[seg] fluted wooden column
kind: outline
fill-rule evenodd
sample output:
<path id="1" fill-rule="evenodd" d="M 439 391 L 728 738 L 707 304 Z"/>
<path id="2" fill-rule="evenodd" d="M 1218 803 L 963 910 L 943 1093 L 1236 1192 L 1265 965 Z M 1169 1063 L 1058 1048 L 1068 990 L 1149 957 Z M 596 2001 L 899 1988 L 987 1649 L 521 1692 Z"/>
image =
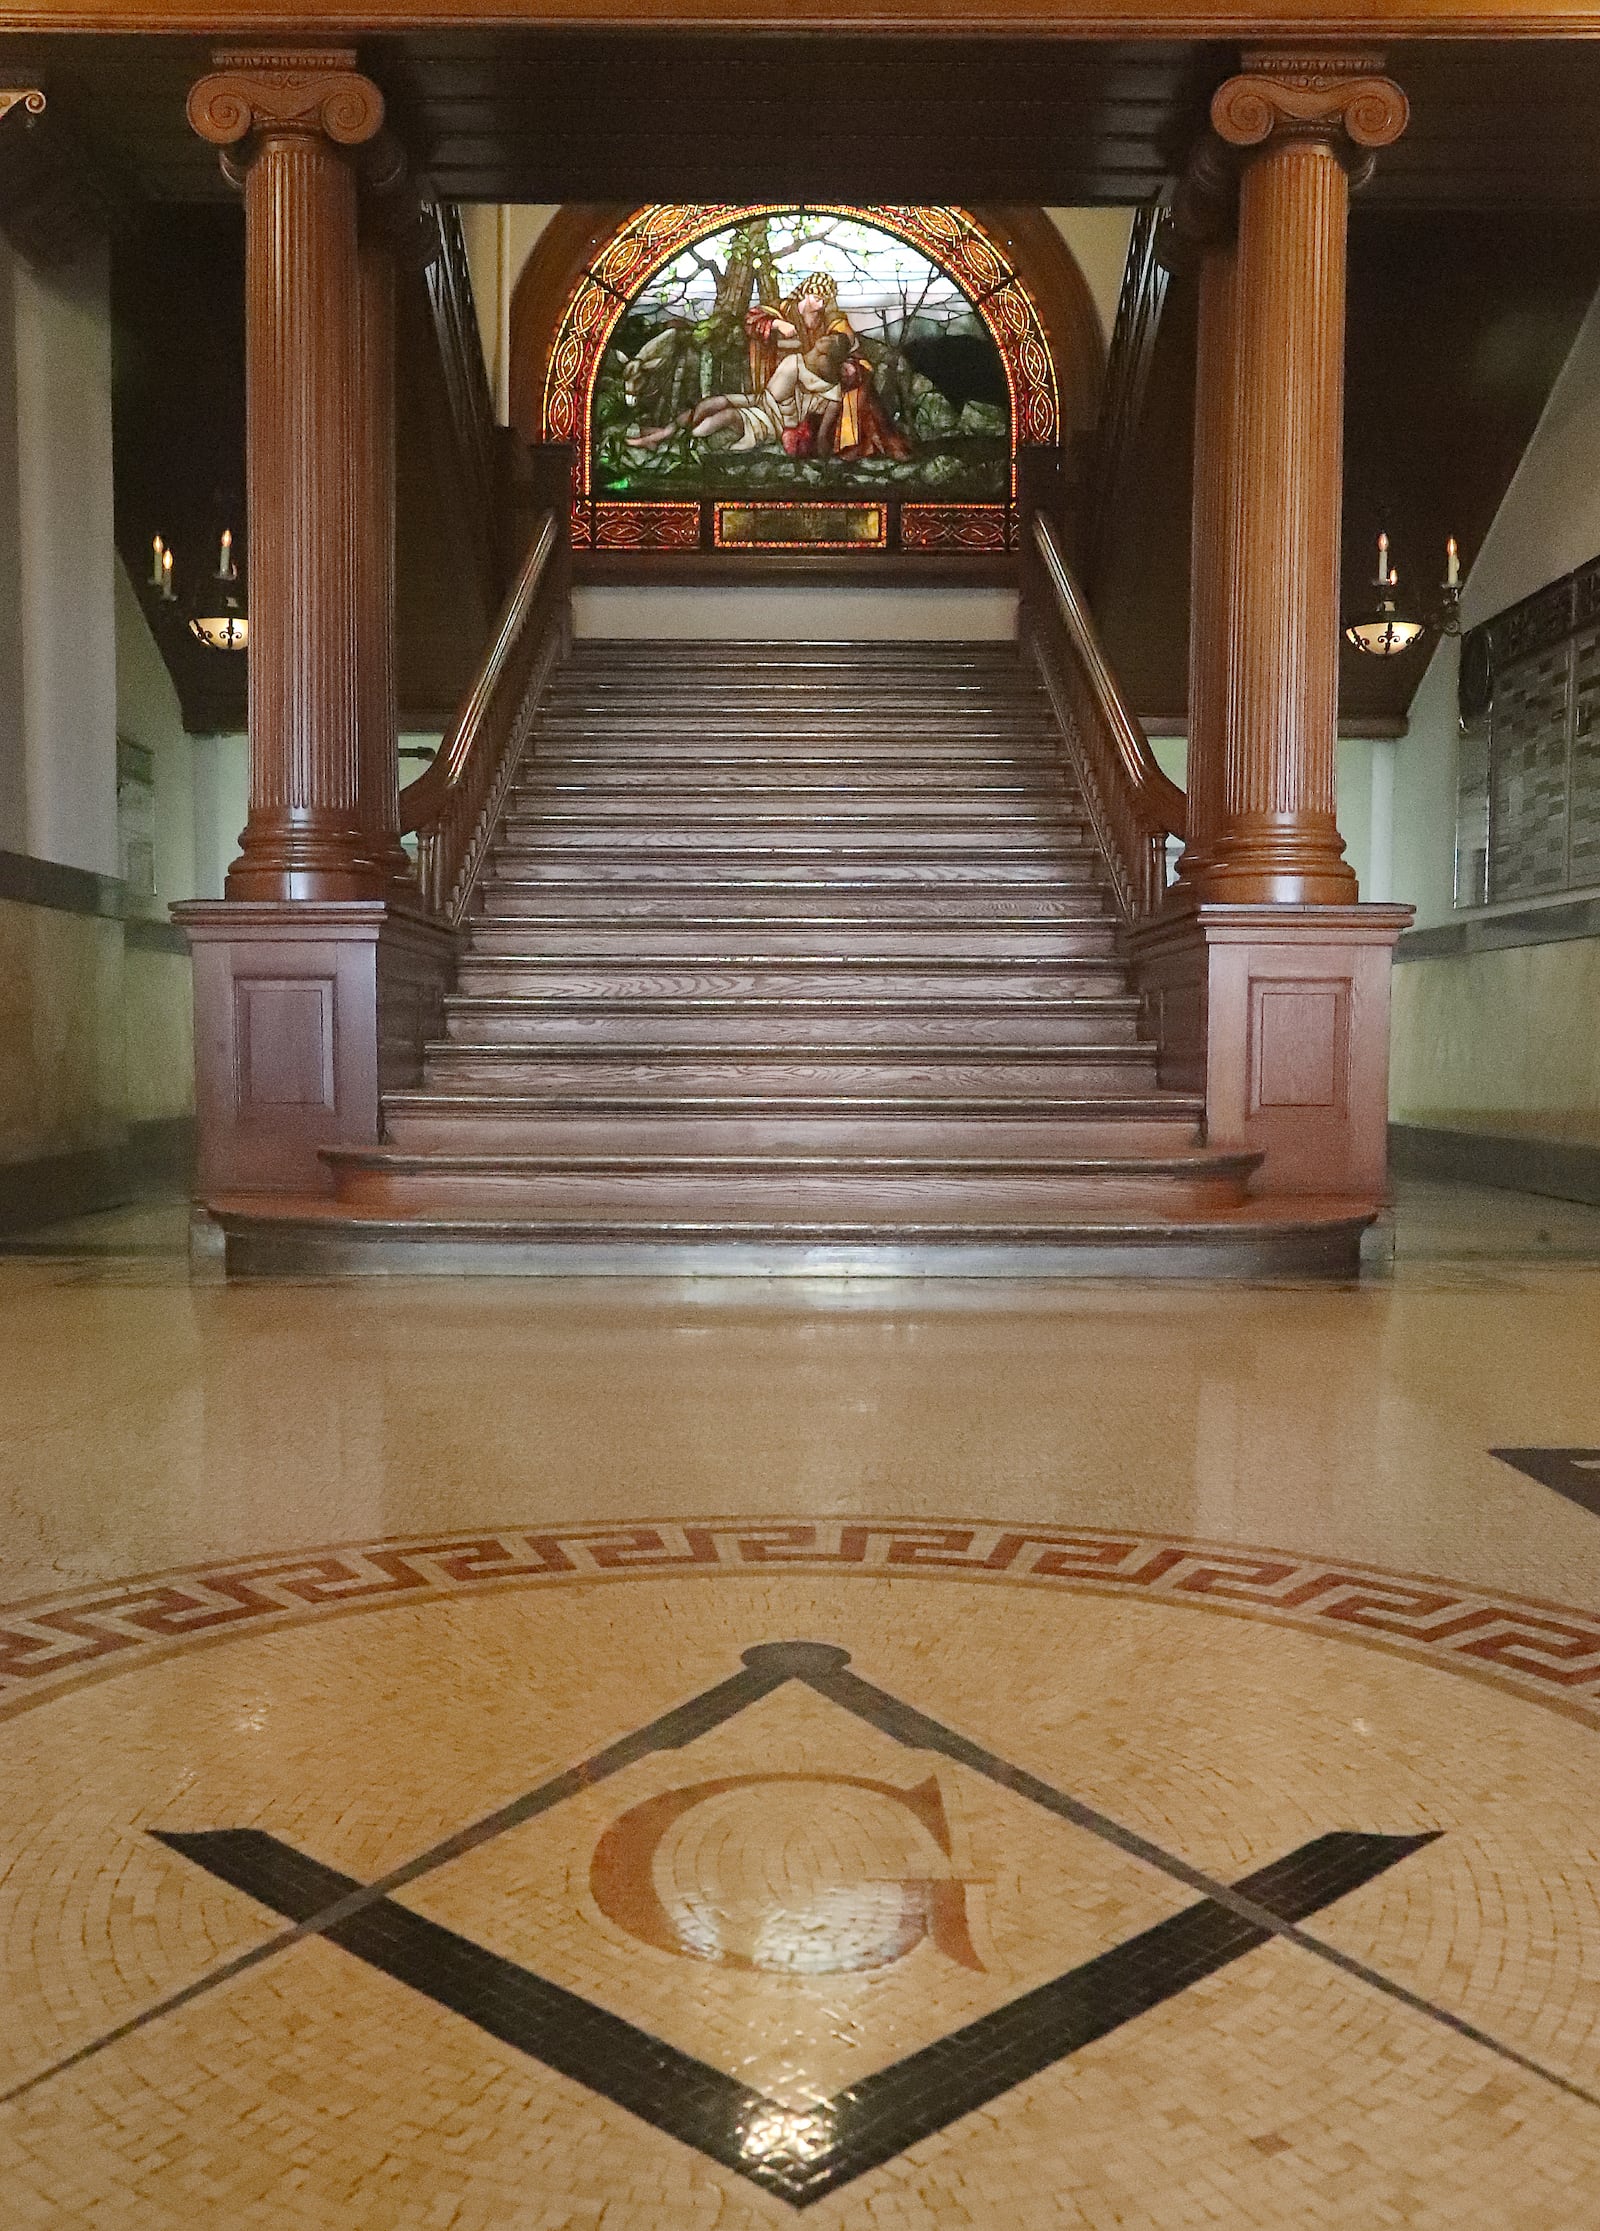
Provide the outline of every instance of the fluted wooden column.
<path id="1" fill-rule="evenodd" d="M 383 98 L 346 52 L 251 52 L 218 54 L 216 72 L 195 86 L 188 103 L 191 125 L 225 153 L 225 169 L 243 185 L 246 223 L 247 433 L 251 585 L 249 818 L 226 885 L 229 899 L 333 901 L 381 896 L 387 880 L 363 825 L 357 670 L 357 392 L 360 279 L 357 248 L 357 180 L 351 152 L 376 136 L 383 121 Z"/>
<path id="2" fill-rule="evenodd" d="M 398 730 L 395 645 L 395 439 L 395 320 L 398 237 L 412 204 L 400 194 L 397 173 L 363 217 L 359 238 L 358 439 L 352 453 L 356 465 L 357 591 L 357 719 L 359 742 L 359 807 L 365 850 L 388 884 L 410 884 L 414 870 L 399 838 Z"/>
<path id="3" fill-rule="evenodd" d="M 1229 576 L 1225 659 L 1203 642 L 1202 719 L 1214 719 L 1218 667 L 1226 667 L 1227 708 L 1220 823 L 1194 877 L 1205 899 L 1233 903 L 1350 903 L 1357 897 L 1335 813 L 1346 237 L 1351 169 L 1400 136 L 1408 116 L 1405 96 L 1368 61 L 1252 54 L 1242 74 L 1221 86 L 1212 103 L 1213 129 L 1242 159 L 1234 277 L 1236 384 L 1233 545 L 1224 567 Z M 1226 282 L 1220 267 L 1213 276 L 1213 309 L 1220 311 Z M 1206 438 L 1227 439 L 1221 406 Z M 1200 466 L 1212 500 L 1213 458 Z"/>

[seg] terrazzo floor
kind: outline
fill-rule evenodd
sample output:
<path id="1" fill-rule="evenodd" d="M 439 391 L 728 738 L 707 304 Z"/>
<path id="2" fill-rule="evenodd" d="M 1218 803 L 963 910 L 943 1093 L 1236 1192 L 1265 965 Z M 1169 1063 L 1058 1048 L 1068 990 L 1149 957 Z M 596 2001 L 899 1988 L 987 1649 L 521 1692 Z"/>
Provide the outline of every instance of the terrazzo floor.
<path id="1" fill-rule="evenodd" d="M 147 1204 L 0 1244 L 0 1958 L 0 2223 L 6 2230 L 619 2231 L 1068 2227 L 1594 2231 L 1600 2211 L 1600 1209 L 1423 1185 L 1407 1189 L 1359 1287 L 509 1281 L 228 1285 L 191 1267 L 183 1210 Z"/>

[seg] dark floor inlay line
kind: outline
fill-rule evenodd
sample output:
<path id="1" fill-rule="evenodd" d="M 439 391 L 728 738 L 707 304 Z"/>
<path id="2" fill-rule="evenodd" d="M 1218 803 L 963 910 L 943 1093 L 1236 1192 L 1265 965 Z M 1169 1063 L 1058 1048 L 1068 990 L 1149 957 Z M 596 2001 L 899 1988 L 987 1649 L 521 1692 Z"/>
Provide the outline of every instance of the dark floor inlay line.
<path id="1" fill-rule="evenodd" d="M 1566 1447 L 1509 1447 L 1492 1449 L 1487 1453 L 1592 1514 L 1600 1517 L 1600 1448 Z"/>
<path id="2" fill-rule="evenodd" d="M 801 2209 L 1257 1949 L 1272 1936 L 1208 1898 L 833 2096 L 796 2111 L 651 2035 L 631 2022 L 385 1897 L 320 1933 L 355 1957 Z M 301 1922 L 363 1887 L 261 1830 L 156 1833 L 159 1841 L 286 1918 Z M 1287 1921 L 1322 1910 L 1433 1839 L 1334 1832 L 1253 1873 L 1238 1889 Z"/>

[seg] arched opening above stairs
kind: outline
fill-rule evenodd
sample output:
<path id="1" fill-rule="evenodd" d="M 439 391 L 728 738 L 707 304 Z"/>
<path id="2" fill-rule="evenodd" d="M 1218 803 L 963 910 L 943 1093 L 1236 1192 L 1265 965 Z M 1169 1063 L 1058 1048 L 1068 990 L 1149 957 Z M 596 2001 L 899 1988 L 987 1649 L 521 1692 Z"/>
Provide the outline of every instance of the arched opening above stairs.
<path id="1" fill-rule="evenodd" d="M 1091 293 L 1067 244 L 1043 211 L 973 212 L 950 207 L 828 205 L 651 205 L 631 210 L 563 210 L 546 230 L 517 283 L 511 314 L 511 419 L 528 440 L 569 444 L 574 452 L 573 542 L 577 548 L 672 551 L 778 544 L 944 553 L 1015 548 L 1017 450 L 1057 447 L 1094 421 L 1105 355 Z M 799 373 L 811 392 L 759 409 L 792 369 L 770 349 L 762 367 L 762 305 L 794 307 L 797 289 L 816 272 L 838 291 L 815 317 L 817 345 Z M 926 311 L 941 302 L 948 336 L 933 331 Z"/>

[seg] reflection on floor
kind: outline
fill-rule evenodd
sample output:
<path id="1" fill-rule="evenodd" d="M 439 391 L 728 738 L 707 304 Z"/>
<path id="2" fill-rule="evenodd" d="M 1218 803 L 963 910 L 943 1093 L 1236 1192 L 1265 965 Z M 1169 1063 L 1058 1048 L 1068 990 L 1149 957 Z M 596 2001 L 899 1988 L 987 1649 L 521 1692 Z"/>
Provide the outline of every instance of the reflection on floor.
<path id="1" fill-rule="evenodd" d="M 33 2227 L 747 2231 L 796 2219 L 834 2228 L 1312 2226 L 1591 2231 L 1600 2151 L 1600 1210 L 1417 1186 L 1357 1289 L 446 1281 L 248 1287 L 190 1275 L 186 1210 L 153 1204 L 31 1235 L 0 1250 L 0 1359 L 8 1405 L 0 1530 L 0 2223 Z"/>

